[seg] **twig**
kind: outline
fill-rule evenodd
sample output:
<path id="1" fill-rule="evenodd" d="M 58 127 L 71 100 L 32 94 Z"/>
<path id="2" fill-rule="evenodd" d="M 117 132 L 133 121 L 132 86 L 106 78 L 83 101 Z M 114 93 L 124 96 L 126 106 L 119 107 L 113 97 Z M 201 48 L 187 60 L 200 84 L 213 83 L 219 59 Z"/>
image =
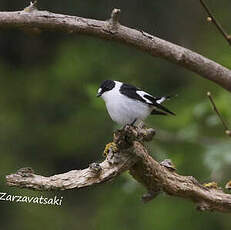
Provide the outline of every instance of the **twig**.
<path id="1" fill-rule="evenodd" d="M 116 9 L 116 8 L 112 10 L 111 16 L 110 20 L 109 20 L 112 26 L 112 27 L 116 27 L 119 22 L 119 18 L 121 11 L 120 9 Z"/>
<path id="2" fill-rule="evenodd" d="M 38 4 L 37 0 L 33 1 L 35 2 L 30 2 L 30 5 L 28 7 L 24 8 L 24 11 L 28 13 L 32 13 L 33 11 L 37 11 L 37 2 Z"/>
<path id="3" fill-rule="evenodd" d="M 209 17 L 206 19 L 210 22 L 213 22 L 214 24 L 221 34 L 222 34 L 229 44 L 230 46 L 231 44 L 231 36 L 227 33 L 226 32 L 224 29 L 215 17 L 204 1 L 205 0 L 200 0 L 201 4 L 207 13 Z"/>
<path id="4" fill-rule="evenodd" d="M 225 133 L 230 136 L 231 136 L 231 129 L 230 131 L 225 121 L 221 115 L 217 108 L 210 92 L 207 92 L 207 95 L 213 107 L 214 112 L 215 111 L 223 125 L 225 130 Z"/>
<path id="5" fill-rule="evenodd" d="M 119 23 L 119 18 L 121 11 L 120 9 L 116 9 L 116 8 L 112 10 L 110 19 L 108 20 L 108 24 L 109 32 L 113 34 L 115 34 L 116 30 L 117 31 L 120 24 Z"/>

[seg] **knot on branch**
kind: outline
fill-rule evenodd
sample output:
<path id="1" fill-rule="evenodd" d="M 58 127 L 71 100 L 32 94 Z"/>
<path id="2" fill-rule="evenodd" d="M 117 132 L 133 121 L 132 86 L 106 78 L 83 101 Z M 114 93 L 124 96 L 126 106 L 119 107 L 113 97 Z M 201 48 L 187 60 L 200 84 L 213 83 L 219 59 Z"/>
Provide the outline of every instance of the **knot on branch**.
<path id="1" fill-rule="evenodd" d="M 99 163 L 94 162 L 90 164 L 89 167 L 91 171 L 92 169 L 92 172 L 96 175 L 98 175 L 102 170 L 102 169 Z"/>
<path id="2" fill-rule="evenodd" d="M 167 159 L 163 160 L 161 163 L 160 161 L 160 165 L 164 166 L 165 167 L 171 171 L 175 171 L 176 169 L 175 165 L 174 165 L 170 159 Z"/>
<path id="3" fill-rule="evenodd" d="M 118 29 L 119 23 L 119 18 L 121 10 L 119 9 L 113 9 L 113 12 L 112 10 L 111 16 L 109 20 L 109 29 L 113 32 L 114 32 Z"/>

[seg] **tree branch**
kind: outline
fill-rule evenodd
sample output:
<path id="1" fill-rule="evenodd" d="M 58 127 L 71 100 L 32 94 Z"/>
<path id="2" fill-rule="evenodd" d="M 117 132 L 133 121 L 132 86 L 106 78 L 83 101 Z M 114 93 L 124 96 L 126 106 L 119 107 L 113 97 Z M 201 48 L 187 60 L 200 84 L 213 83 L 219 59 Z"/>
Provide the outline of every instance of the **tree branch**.
<path id="1" fill-rule="evenodd" d="M 106 146 L 105 151 L 108 154 L 106 160 L 99 164 L 95 163 L 91 164 L 88 168 L 81 170 L 73 170 L 69 172 L 48 177 L 37 175 L 30 169 L 20 169 L 17 173 L 6 176 L 7 185 L 17 187 L 34 189 L 39 190 L 61 190 L 86 187 L 105 182 L 119 175 L 127 169 L 133 177 L 146 188 L 148 192 L 142 198 L 145 202 L 149 201 L 156 197 L 159 193 L 164 192 L 170 195 L 188 199 L 196 203 L 198 209 L 202 211 L 208 211 L 231 212 L 231 194 L 226 194 L 219 188 L 213 186 L 209 187 L 203 186 L 194 178 L 190 176 L 183 176 L 176 173 L 175 169 L 169 160 L 159 163 L 150 156 L 144 145 L 144 141 L 150 141 L 155 133 L 153 129 L 147 129 L 138 127 L 126 126 L 122 130 L 115 131 L 113 143 Z"/>
<path id="2" fill-rule="evenodd" d="M 124 44 L 133 46 L 155 57 L 160 57 L 185 68 L 194 72 L 207 79 L 216 83 L 227 90 L 231 91 L 231 71 L 223 66 L 196 53 L 180 46 L 171 43 L 151 35 L 145 32 L 126 27 L 118 23 L 119 10 L 112 15 L 111 19 L 107 21 L 103 21 L 59 14 L 56 14 L 46 11 L 33 10 L 32 12 L 28 12 L 24 11 L 10 12 L 0 12 L 0 28 L 10 28 L 31 29 L 64 31 L 62 32 L 84 34 L 102 38 L 102 39 L 118 41 Z"/>

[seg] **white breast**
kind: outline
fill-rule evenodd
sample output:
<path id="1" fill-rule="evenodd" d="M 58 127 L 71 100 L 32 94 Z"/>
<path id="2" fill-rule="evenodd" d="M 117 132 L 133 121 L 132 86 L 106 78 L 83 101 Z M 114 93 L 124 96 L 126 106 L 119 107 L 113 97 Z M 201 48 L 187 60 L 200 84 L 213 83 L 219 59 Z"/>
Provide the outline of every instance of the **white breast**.
<path id="1" fill-rule="evenodd" d="M 153 108 L 150 106 L 146 104 L 136 100 L 131 99 L 123 95 L 119 92 L 120 86 L 123 84 L 119 82 L 116 82 L 116 86 L 111 90 L 103 94 L 102 97 L 105 101 L 108 112 L 113 121 L 117 122 L 117 123 L 122 125 L 131 124 L 135 119 L 140 120 L 144 120 L 151 112 Z"/>

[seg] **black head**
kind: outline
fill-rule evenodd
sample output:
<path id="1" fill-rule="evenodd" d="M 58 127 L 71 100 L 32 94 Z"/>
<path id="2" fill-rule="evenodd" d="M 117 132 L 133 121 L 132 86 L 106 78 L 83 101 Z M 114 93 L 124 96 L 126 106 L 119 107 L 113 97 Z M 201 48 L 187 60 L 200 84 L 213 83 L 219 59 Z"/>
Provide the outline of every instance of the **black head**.
<path id="1" fill-rule="evenodd" d="M 101 84 L 99 89 L 98 90 L 97 97 L 100 97 L 104 92 L 109 91 L 115 87 L 115 82 L 111 80 L 104 80 Z"/>

